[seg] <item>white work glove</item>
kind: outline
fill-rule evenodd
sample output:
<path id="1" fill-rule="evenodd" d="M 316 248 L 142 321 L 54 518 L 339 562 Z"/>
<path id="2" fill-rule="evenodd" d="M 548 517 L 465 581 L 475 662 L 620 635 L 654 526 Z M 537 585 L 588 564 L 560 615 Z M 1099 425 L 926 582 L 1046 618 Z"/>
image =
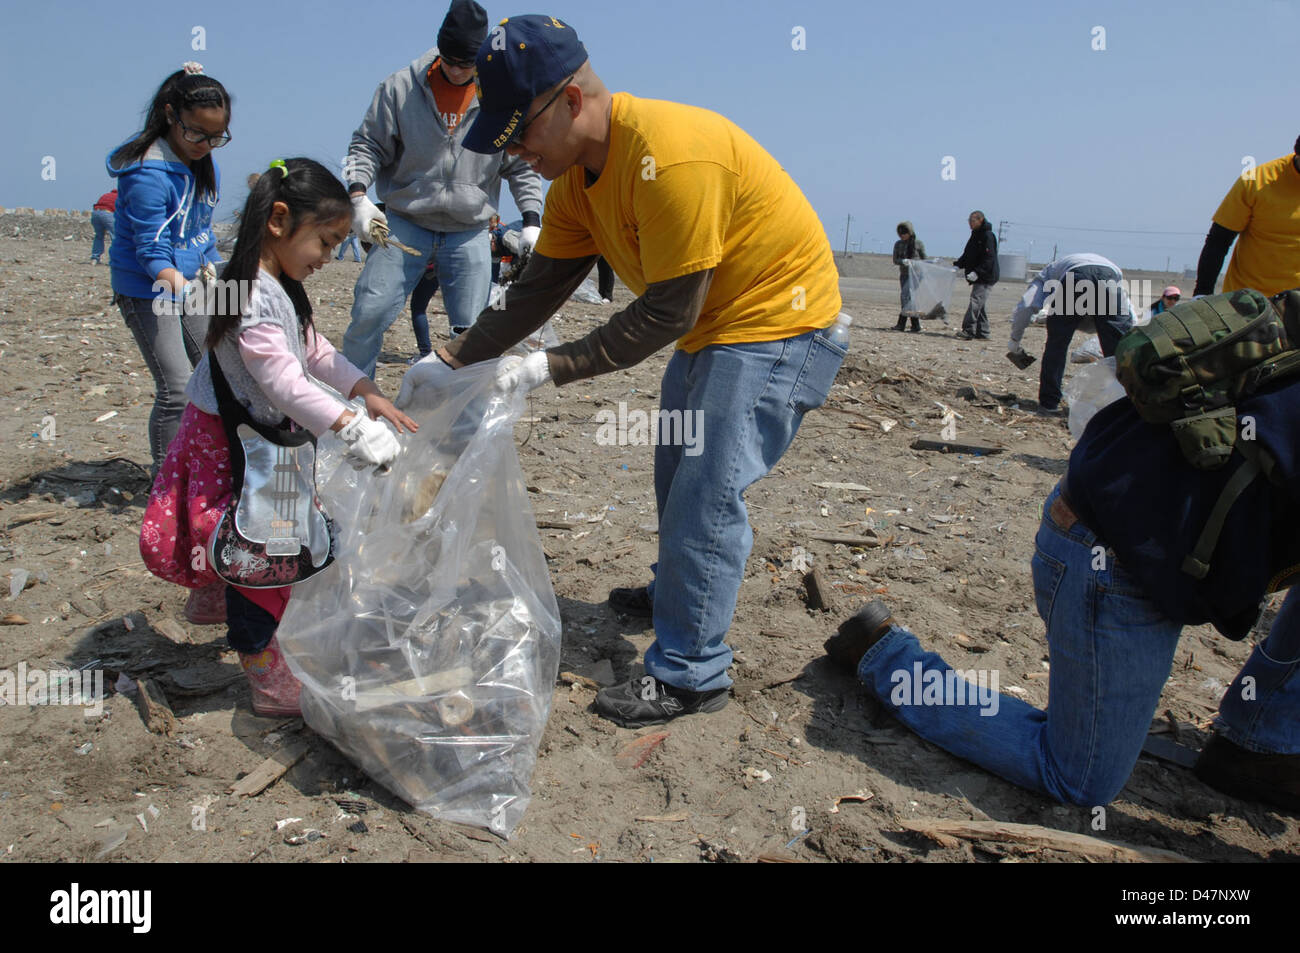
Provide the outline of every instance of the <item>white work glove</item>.
<path id="1" fill-rule="evenodd" d="M 347 446 L 346 456 L 354 468 L 359 470 L 366 466 L 386 467 L 394 460 L 400 449 L 396 436 L 385 424 L 377 420 L 371 420 L 365 411 L 355 413 L 352 419 L 338 432 L 338 436 Z"/>
<path id="2" fill-rule="evenodd" d="M 495 382 L 498 391 L 509 393 L 517 389 L 525 394 L 551 379 L 548 357 L 545 351 L 537 351 L 524 358 L 513 356 L 503 358 L 500 363 Z"/>
<path id="3" fill-rule="evenodd" d="M 363 193 L 351 195 L 351 203 L 353 208 L 352 221 L 352 231 L 360 239 L 367 242 L 372 242 L 370 230 L 373 224 L 377 222 L 387 227 L 388 223 L 385 214 Z"/>
<path id="4" fill-rule="evenodd" d="M 525 257 L 530 255 L 540 235 L 541 230 L 539 226 L 523 226 L 521 232 L 519 244 L 520 244 L 520 254 Z"/>
<path id="5" fill-rule="evenodd" d="M 968 282 L 974 284 L 978 279 L 978 274 L 974 271 L 966 272 L 965 277 Z"/>
<path id="6" fill-rule="evenodd" d="M 911 260 L 904 259 L 901 262 L 902 267 L 910 269 L 911 264 Z"/>
<path id="7" fill-rule="evenodd" d="M 393 404 L 399 409 L 404 410 L 413 405 L 422 407 L 429 403 L 428 396 L 430 392 L 441 390 L 449 386 L 455 370 L 442 360 L 435 351 L 409 368 L 403 378 L 399 393 Z"/>
<path id="8" fill-rule="evenodd" d="M 1043 308 L 1031 315 L 1030 323 L 1036 325 L 1046 324 L 1050 315 L 1050 310 L 1047 308 Z"/>

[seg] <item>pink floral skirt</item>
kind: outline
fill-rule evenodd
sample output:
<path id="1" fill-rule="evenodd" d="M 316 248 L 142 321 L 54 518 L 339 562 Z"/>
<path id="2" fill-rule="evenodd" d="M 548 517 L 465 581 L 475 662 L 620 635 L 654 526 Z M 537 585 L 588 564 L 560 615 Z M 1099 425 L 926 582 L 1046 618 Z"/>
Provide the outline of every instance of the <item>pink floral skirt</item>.
<path id="1" fill-rule="evenodd" d="M 221 420 L 190 403 L 185 407 L 178 431 L 160 468 L 146 507 L 140 537 L 140 553 L 148 569 L 159 578 L 190 588 L 201 588 L 220 580 L 209 564 L 208 543 L 232 497 L 230 451 Z M 239 593 L 280 620 L 289 597 L 291 586 L 266 589 L 237 588 Z"/>

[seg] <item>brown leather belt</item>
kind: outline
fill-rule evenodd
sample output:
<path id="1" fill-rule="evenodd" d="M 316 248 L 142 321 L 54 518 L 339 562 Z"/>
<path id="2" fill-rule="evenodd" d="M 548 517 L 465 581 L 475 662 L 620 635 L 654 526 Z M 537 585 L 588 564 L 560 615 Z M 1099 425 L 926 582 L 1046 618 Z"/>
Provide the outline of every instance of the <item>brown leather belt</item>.
<path id="1" fill-rule="evenodd" d="M 1059 492 L 1049 508 L 1049 515 L 1052 521 L 1063 530 L 1068 531 L 1075 525 L 1081 522 L 1077 515 L 1070 506 L 1063 486 L 1059 486 Z"/>

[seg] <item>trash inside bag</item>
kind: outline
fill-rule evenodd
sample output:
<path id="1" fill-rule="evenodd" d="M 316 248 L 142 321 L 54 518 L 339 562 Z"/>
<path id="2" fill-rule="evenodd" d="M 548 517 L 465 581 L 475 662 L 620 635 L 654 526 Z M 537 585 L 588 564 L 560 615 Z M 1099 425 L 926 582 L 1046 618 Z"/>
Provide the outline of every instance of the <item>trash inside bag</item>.
<path id="1" fill-rule="evenodd" d="M 561 629 L 559 613 L 514 446 L 513 425 L 526 403 L 522 395 L 501 396 L 494 389 L 496 361 L 459 369 L 444 388 L 421 388 L 419 404 L 405 408 L 421 431 L 400 436 L 402 451 L 386 474 L 343 466 L 337 440 L 321 440 L 319 496 L 339 529 L 335 564 L 295 588 L 277 634 L 293 671 L 303 684 L 301 706 L 306 723 L 352 759 L 372 778 L 420 810 L 446 820 L 484 827 L 504 837 L 517 826 L 530 799 L 529 786 L 558 668 Z"/>
<path id="2" fill-rule="evenodd" d="M 1081 364 L 1090 363 L 1102 360 L 1104 356 L 1101 347 L 1099 336 L 1094 334 L 1085 339 L 1083 343 L 1072 351 L 1069 359 L 1071 363 Z"/>
<path id="3" fill-rule="evenodd" d="M 1069 429 L 1073 439 L 1079 440 L 1088 423 L 1097 412 L 1117 400 L 1126 396 L 1126 391 L 1115 375 L 1115 357 L 1107 357 L 1090 364 L 1074 373 L 1063 389 L 1069 404 Z"/>
<path id="4" fill-rule="evenodd" d="M 912 260 L 908 268 L 908 286 L 912 308 L 905 313 L 926 318 L 945 319 L 950 306 L 953 290 L 958 273 L 957 269 L 921 260 Z"/>

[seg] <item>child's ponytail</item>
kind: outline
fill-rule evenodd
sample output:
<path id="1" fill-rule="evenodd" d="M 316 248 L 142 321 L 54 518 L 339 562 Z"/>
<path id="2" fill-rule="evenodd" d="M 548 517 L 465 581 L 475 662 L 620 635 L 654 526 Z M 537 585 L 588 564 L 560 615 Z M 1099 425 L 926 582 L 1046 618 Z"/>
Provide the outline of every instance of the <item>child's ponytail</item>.
<path id="1" fill-rule="evenodd" d="M 173 113 L 178 119 L 182 110 L 210 107 L 223 108 L 229 120 L 231 109 L 231 98 L 221 83 L 209 76 L 183 68 L 167 77 L 157 91 L 147 111 L 144 128 L 131 139 L 112 153 L 111 160 L 114 164 L 124 164 L 136 161 L 143 157 L 155 140 L 165 138 L 170 128 L 165 109 L 170 105 Z M 215 167 L 210 153 L 192 165 L 197 187 L 197 193 L 202 200 L 215 205 L 217 200 Z"/>
<path id="2" fill-rule="evenodd" d="M 291 233 L 312 222 L 333 220 L 349 214 L 351 204 L 346 188 L 325 166 L 307 157 L 274 161 L 252 188 L 241 215 L 235 248 L 219 275 L 223 286 L 250 290 L 259 273 L 263 242 L 275 203 L 283 202 L 289 210 Z M 205 345 L 211 350 L 224 336 L 238 329 L 242 315 L 234 310 L 240 300 L 247 300 L 247 294 L 220 293 L 214 296 L 216 309 L 211 316 Z M 312 309 L 301 282 L 282 273 L 280 282 L 293 304 L 303 328 L 311 327 Z M 231 281 L 247 284 L 226 285 Z"/>

